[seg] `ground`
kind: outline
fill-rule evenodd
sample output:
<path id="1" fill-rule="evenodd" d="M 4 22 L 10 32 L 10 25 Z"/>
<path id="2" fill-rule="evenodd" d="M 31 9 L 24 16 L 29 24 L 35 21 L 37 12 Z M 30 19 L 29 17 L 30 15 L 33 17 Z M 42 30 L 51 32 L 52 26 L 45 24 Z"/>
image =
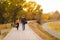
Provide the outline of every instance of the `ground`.
<path id="1" fill-rule="evenodd" d="M 41 37 L 45 40 L 59 40 L 59 39 L 51 35 L 43 29 L 41 24 L 37 24 L 36 21 L 34 22 L 30 22 L 29 24 L 32 29 Z"/>
<path id="2" fill-rule="evenodd" d="M 55 21 L 57 22 L 52 22 L 48 23 L 48 27 L 53 30 L 54 30 L 59 33 L 60 33 L 60 21 Z"/>
<path id="3" fill-rule="evenodd" d="M 22 30 L 22 25 L 20 23 L 19 28 L 19 30 L 15 29 L 17 28 L 12 28 L 12 29 L 8 35 L 7 33 L 7 36 L 2 40 L 44 40 L 36 34 L 30 27 L 26 24 L 25 30 Z"/>

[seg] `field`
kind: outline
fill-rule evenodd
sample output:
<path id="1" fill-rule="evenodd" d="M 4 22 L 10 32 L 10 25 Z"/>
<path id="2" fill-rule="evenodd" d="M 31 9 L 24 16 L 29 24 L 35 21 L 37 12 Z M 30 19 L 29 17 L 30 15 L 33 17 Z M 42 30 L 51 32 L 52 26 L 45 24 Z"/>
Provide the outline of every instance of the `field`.
<path id="1" fill-rule="evenodd" d="M 29 25 L 31 29 L 32 27 L 32 30 L 38 34 L 42 39 L 47 40 L 60 40 L 60 39 L 57 38 L 51 35 L 43 29 L 41 25 L 36 23 L 37 22 L 30 22 Z"/>
<path id="2" fill-rule="evenodd" d="M 55 22 L 49 23 L 48 22 L 48 27 L 53 30 L 54 30 L 59 33 L 60 33 L 60 21 Z"/>

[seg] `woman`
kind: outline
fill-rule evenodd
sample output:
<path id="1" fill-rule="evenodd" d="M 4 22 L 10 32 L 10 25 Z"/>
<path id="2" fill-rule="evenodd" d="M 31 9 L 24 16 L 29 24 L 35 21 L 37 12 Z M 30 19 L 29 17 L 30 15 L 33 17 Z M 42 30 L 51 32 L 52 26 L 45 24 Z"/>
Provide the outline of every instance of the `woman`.
<path id="1" fill-rule="evenodd" d="M 19 19 L 17 19 L 16 22 L 16 27 L 18 31 L 19 25 Z"/>

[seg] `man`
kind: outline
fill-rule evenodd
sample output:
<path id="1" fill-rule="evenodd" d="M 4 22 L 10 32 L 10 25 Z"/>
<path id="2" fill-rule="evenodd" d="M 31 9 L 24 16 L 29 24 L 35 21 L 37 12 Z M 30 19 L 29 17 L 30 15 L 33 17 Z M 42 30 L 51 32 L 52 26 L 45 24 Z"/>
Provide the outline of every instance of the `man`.
<path id="1" fill-rule="evenodd" d="M 22 27 L 24 31 L 25 29 L 25 25 L 27 22 L 25 15 L 23 15 L 21 19 Z"/>

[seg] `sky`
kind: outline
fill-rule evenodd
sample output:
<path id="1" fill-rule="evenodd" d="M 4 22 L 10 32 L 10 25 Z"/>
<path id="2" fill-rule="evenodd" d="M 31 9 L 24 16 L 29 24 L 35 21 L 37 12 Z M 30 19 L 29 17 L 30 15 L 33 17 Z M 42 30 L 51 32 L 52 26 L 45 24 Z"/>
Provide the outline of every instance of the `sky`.
<path id="1" fill-rule="evenodd" d="M 27 0 L 27 2 L 32 1 L 34 1 L 38 4 L 40 4 L 43 10 L 43 13 L 53 12 L 57 10 L 60 12 L 60 0 Z"/>

